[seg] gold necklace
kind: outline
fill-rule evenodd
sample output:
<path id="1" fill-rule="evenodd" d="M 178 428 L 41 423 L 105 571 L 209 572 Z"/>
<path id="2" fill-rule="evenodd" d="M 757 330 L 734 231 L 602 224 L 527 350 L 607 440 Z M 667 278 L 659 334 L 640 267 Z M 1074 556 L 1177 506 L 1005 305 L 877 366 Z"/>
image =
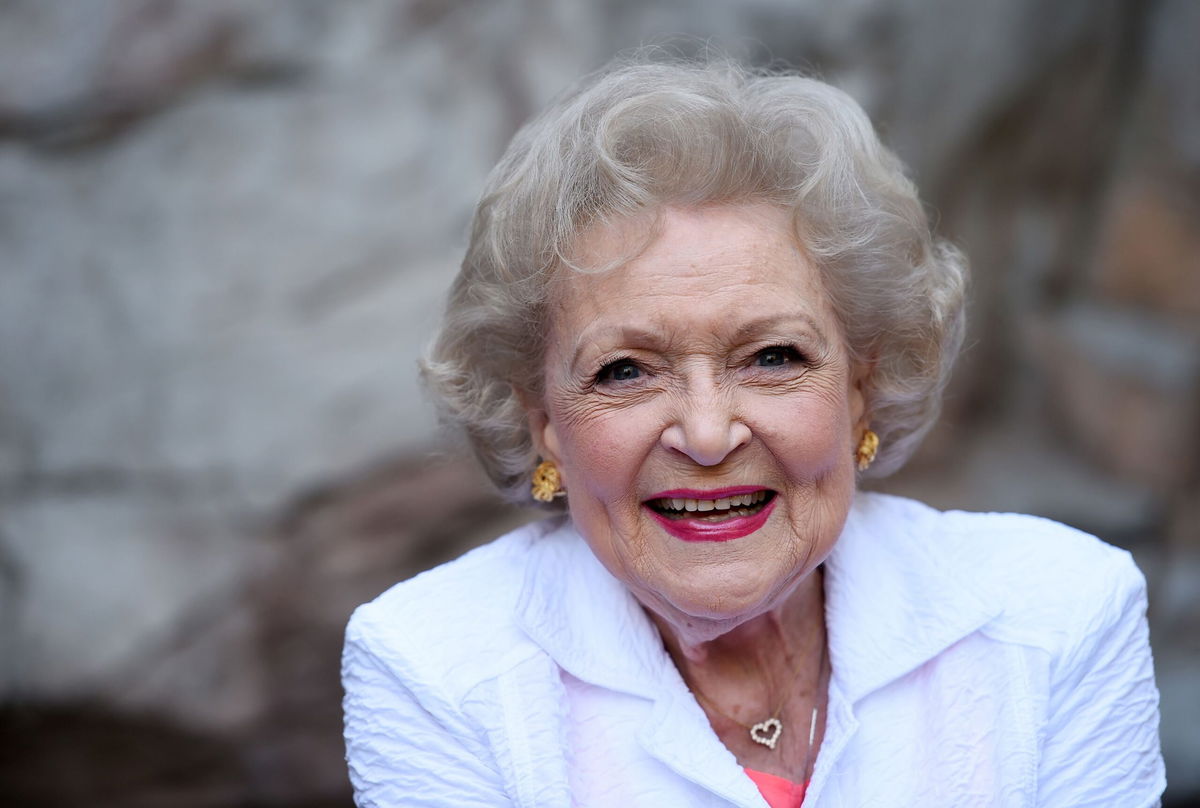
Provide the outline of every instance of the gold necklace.
<path id="1" fill-rule="evenodd" d="M 715 712 L 729 721 L 747 730 L 752 741 L 774 751 L 785 728 L 779 715 L 789 699 L 787 694 L 782 695 L 779 702 L 767 718 L 753 725 L 748 725 L 732 717 L 719 708 L 714 701 L 693 684 L 689 687 L 697 698 Z M 803 775 L 803 781 L 809 780 L 809 769 L 817 724 L 820 686 L 828 654 L 827 638 L 822 637 L 822 653 L 817 671 L 816 682 L 814 688 L 814 704 L 812 709 Z"/>

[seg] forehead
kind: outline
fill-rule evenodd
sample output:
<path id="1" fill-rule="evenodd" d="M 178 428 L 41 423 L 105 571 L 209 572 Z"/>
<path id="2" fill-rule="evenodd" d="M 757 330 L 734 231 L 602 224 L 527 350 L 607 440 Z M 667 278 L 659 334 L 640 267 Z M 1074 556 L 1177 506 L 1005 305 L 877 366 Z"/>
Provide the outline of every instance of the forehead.
<path id="1" fill-rule="evenodd" d="M 640 329 L 702 329 L 706 331 L 737 330 L 745 320 L 798 315 L 832 330 L 837 327 L 817 269 L 798 244 L 789 212 L 769 205 L 739 205 L 684 209 L 666 208 L 654 219 L 633 219 L 591 228 L 577 241 L 574 259 L 585 271 L 564 270 L 558 277 L 551 310 L 551 328 L 560 340 L 599 330 Z"/>

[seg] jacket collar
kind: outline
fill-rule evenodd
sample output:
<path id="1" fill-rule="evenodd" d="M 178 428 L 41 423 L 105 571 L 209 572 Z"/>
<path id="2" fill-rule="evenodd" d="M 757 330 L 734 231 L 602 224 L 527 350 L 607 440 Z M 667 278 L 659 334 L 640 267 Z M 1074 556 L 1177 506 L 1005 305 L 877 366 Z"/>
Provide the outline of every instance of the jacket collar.
<path id="1" fill-rule="evenodd" d="M 825 564 L 826 622 L 834 680 L 851 704 L 929 661 L 951 645 L 985 625 L 1000 613 L 1003 600 L 979 585 L 982 577 L 964 575 L 974 564 L 969 536 L 947 535 L 949 520 L 940 512 L 912 500 L 880 494 L 859 493 L 842 534 Z"/>
<path id="2" fill-rule="evenodd" d="M 636 735 L 645 751 L 682 776 L 738 806 L 762 804 L 756 788 L 744 774 L 733 755 L 719 741 L 670 658 L 655 627 L 638 602 L 623 585 L 607 572 L 569 522 L 546 523 L 544 535 L 534 540 L 521 597 L 517 606 L 517 620 L 528 636 L 572 676 L 591 684 L 647 699 L 648 709 Z"/>
<path id="3" fill-rule="evenodd" d="M 984 625 L 999 613 L 1000 598 L 967 583 L 960 570 L 969 569 L 969 540 L 936 540 L 945 527 L 943 514 L 913 501 L 885 495 L 859 493 L 838 542 L 825 564 L 826 618 L 832 667 L 839 692 L 852 703 L 925 663 L 946 648 Z M 528 636 L 570 674 L 589 683 L 654 699 L 682 684 L 652 622 L 626 588 L 603 568 L 568 520 L 543 523 L 545 535 L 535 540 L 516 617 Z"/>
<path id="4" fill-rule="evenodd" d="M 535 539 L 515 617 L 526 634 L 565 670 L 578 679 L 613 690 L 654 698 L 661 690 L 661 681 L 675 671 L 656 628 L 628 590 L 603 567 L 568 519 L 562 518 L 541 523 L 545 534 Z"/>

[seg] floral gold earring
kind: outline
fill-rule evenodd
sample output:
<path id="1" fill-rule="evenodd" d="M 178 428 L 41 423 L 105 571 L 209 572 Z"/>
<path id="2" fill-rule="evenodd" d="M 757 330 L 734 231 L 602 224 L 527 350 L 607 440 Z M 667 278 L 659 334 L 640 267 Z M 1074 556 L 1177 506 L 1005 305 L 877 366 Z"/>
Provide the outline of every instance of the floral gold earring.
<path id="1" fill-rule="evenodd" d="M 867 429 L 863 434 L 855 453 L 858 471 L 863 471 L 867 470 L 874 460 L 878 451 L 879 443 L 879 437 L 874 431 Z"/>
<path id="2" fill-rule="evenodd" d="M 548 503 L 557 497 L 566 495 L 561 485 L 561 475 L 553 461 L 545 460 L 538 464 L 532 475 L 531 495 L 536 501 Z"/>

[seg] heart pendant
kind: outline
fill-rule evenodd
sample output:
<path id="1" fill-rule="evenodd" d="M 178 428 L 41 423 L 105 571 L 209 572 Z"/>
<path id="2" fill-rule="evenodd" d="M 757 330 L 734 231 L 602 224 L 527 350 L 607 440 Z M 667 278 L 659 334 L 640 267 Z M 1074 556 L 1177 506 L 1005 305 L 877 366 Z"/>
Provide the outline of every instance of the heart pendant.
<path id="1" fill-rule="evenodd" d="M 781 721 L 776 718 L 771 718 L 759 723 L 750 728 L 750 736 L 755 742 L 774 750 L 783 728 Z"/>

